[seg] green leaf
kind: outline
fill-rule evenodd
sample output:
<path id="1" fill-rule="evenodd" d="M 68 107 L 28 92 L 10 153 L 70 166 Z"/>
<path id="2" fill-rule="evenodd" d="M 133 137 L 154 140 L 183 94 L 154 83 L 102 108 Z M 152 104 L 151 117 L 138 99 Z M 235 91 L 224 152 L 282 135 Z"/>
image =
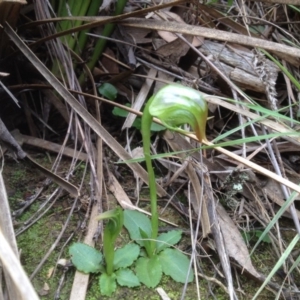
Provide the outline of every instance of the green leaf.
<path id="1" fill-rule="evenodd" d="M 252 230 L 248 232 L 242 231 L 241 234 L 243 238 L 246 242 L 247 243 L 252 240 L 252 241 L 256 241 L 260 240 L 261 242 L 270 243 L 271 243 L 271 241 L 269 236 L 267 233 L 260 230 Z"/>
<path id="2" fill-rule="evenodd" d="M 114 269 L 125 268 L 131 266 L 136 259 L 138 258 L 140 251 L 140 247 L 136 244 L 130 243 L 132 244 L 128 244 L 121 248 L 116 250 L 115 252 L 114 263 Z"/>
<path id="3" fill-rule="evenodd" d="M 109 276 L 108 274 L 104 273 L 100 275 L 99 281 L 100 291 L 102 295 L 111 297 L 110 296 L 116 291 L 117 284 L 116 286 L 116 274 L 112 273 L 113 274 Z"/>
<path id="4" fill-rule="evenodd" d="M 146 233 L 149 238 L 151 235 L 151 223 L 148 217 L 142 213 L 137 211 L 131 210 L 124 210 L 124 225 L 128 231 L 131 239 L 136 241 L 139 245 L 144 246 L 144 242 L 142 241 L 142 237 L 140 233 L 140 228 Z"/>
<path id="5" fill-rule="evenodd" d="M 263 235 L 264 232 L 260 230 L 255 230 L 255 234 L 257 238 L 263 237 L 261 239 L 261 241 L 267 243 L 271 243 L 271 240 L 268 234 L 265 234 Z"/>
<path id="6" fill-rule="evenodd" d="M 74 243 L 69 249 L 69 253 L 71 256 L 72 263 L 74 264 L 79 271 L 86 273 L 96 273 L 100 271 L 101 269 L 102 254 L 99 251 L 92 247 L 82 243 Z"/>
<path id="7" fill-rule="evenodd" d="M 150 127 L 150 131 L 154 132 L 158 132 L 166 129 L 166 127 L 162 125 L 158 124 L 154 122 L 152 122 Z M 139 130 L 141 130 L 142 125 L 141 124 L 141 119 L 140 117 L 136 117 L 136 118 L 133 123 L 132 126 L 133 127 L 134 127 Z"/>
<path id="8" fill-rule="evenodd" d="M 289 256 L 291 252 L 295 247 L 299 241 L 300 237 L 299 238 L 299 234 L 296 234 L 293 239 L 282 254 L 280 258 L 275 265 L 271 271 L 265 279 L 265 280 L 256 293 L 252 298 L 254 300 L 256 300 L 257 299 L 259 294 L 261 293 L 264 288 L 271 280 L 275 274 L 286 260 Z M 261 296 L 260 299 L 262 298 Z"/>
<path id="9" fill-rule="evenodd" d="M 98 220 L 108 219 L 108 223 L 106 224 L 104 229 L 103 246 L 103 251 L 105 259 L 106 265 L 106 271 L 109 276 L 113 273 L 114 251 L 114 247 L 116 239 L 120 232 L 123 226 L 124 217 L 123 215 L 123 211 L 121 208 L 117 208 L 112 210 L 104 212 L 97 217 Z"/>
<path id="10" fill-rule="evenodd" d="M 128 117 L 126 116 L 130 113 L 129 112 L 123 109 L 118 107 L 114 107 L 113 112 L 112 110 L 113 115 L 123 117 Z M 126 106 L 131 106 L 128 104 L 126 104 Z"/>
<path id="11" fill-rule="evenodd" d="M 165 126 L 158 124 L 154 122 L 152 122 L 151 125 L 150 130 L 154 132 L 157 132 L 165 130 L 166 128 Z"/>
<path id="12" fill-rule="evenodd" d="M 275 58 L 273 56 L 263 49 L 261 49 L 259 50 L 263 53 L 277 65 L 281 70 L 291 81 L 296 87 L 299 91 L 300 89 L 300 84 L 299 80 L 298 80 L 291 74 L 287 68 L 283 65 Z"/>
<path id="13" fill-rule="evenodd" d="M 148 256 L 151 258 L 155 251 L 155 244 L 153 243 L 152 242 L 152 237 L 147 236 L 146 232 L 144 231 L 140 228 L 139 228 L 142 239 L 144 239 L 143 243 L 146 250 Z M 150 237 L 151 239 L 149 239 Z"/>
<path id="14" fill-rule="evenodd" d="M 178 230 L 173 230 L 166 233 L 163 233 L 158 236 L 156 246 L 157 253 L 163 250 L 164 249 L 176 244 L 180 241 L 182 233 L 182 231 Z"/>
<path id="15" fill-rule="evenodd" d="M 188 257 L 176 249 L 172 249 L 168 248 L 164 250 L 159 254 L 159 257 L 164 274 L 169 275 L 173 280 L 178 282 L 185 283 L 186 279 L 188 282 L 192 282 L 194 277 L 193 270 L 191 269 L 189 274 L 188 279 L 186 278 L 187 276 L 188 271 L 190 263 Z"/>
<path id="16" fill-rule="evenodd" d="M 264 32 L 265 28 L 265 26 L 259 25 L 254 25 L 249 27 L 250 32 L 257 34 L 257 33 L 262 34 Z"/>
<path id="17" fill-rule="evenodd" d="M 114 107 L 114 108 L 112 111 L 113 115 L 121 117 L 127 117 L 129 113 L 129 112 L 123 109 L 118 107 Z M 166 127 L 162 125 L 152 122 L 151 125 L 150 130 L 154 132 L 158 132 L 166 129 Z M 139 130 L 141 129 L 141 119 L 140 117 L 136 117 L 132 125 L 132 127 L 133 127 Z M 130 107 L 132 106 L 128 103 L 127 102 L 126 106 Z"/>
<path id="18" fill-rule="evenodd" d="M 160 261 L 157 255 L 152 256 L 151 258 L 147 257 L 142 257 L 137 260 L 136 265 L 136 271 L 138 279 L 149 288 L 153 288 L 157 286 L 161 279 L 162 275 L 162 267 L 160 263 Z"/>
<path id="19" fill-rule="evenodd" d="M 136 117 L 132 125 L 132 127 L 137 128 L 135 129 L 141 130 L 141 118 L 140 117 Z"/>
<path id="20" fill-rule="evenodd" d="M 138 277 L 134 274 L 132 270 L 128 269 L 121 269 L 117 271 L 116 274 L 117 281 L 120 286 L 135 287 L 139 286 L 140 284 Z"/>
<path id="21" fill-rule="evenodd" d="M 117 96 L 118 91 L 117 90 L 112 84 L 108 83 L 104 83 L 98 88 L 98 92 L 103 96 L 110 100 L 115 100 Z"/>

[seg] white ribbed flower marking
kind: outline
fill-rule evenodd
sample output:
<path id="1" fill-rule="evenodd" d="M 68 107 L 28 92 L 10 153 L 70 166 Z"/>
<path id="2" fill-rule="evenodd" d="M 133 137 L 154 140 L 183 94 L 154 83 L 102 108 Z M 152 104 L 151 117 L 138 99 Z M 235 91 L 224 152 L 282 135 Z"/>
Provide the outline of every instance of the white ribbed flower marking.
<path id="1" fill-rule="evenodd" d="M 177 84 L 171 84 L 164 87 L 154 95 L 149 106 L 149 112 L 151 116 L 157 118 L 168 128 L 175 130 L 175 127 L 185 124 L 189 124 L 193 129 L 195 131 L 199 141 L 206 140 L 205 130 L 208 110 L 206 101 L 204 99 L 204 94 L 198 91 L 188 87 Z"/>

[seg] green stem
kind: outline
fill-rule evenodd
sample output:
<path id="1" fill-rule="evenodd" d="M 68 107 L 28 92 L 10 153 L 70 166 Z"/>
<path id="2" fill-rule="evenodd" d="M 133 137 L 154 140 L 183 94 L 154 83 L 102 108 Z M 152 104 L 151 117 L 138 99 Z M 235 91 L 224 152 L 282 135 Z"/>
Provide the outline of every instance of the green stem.
<path id="1" fill-rule="evenodd" d="M 176 84 L 171 84 L 162 88 L 153 96 L 150 99 L 145 107 L 142 119 L 142 131 L 144 152 L 147 169 L 148 170 L 150 194 L 151 206 L 151 211 L 152 215 L 151 220 L 152 231 L 151 236 L 150 247 L 145 247 L 150 257 L 155 254 L 156 246 L 156 242 L 158 234 L 158 221 L 157 202 L 155 177 L 150 154 L 150 130 L 153 117 L 159 118 L 168 129 L 183 132 L 176 127 L 185 124 L 190 124 L 195 131 L 199 141 L 206 140 L 205 131 L 207 116 L 207 105 L 203 94 L 191 88 Z"/>
<path id="2" fill-rule="evenodd" d="M 74 7 L 74 11 L 72 11 L 73 16 L 86 16 L 87 14 L 88 9 L 90 5 L 90 0 L 88 1 L 86 0 L 81 3 L 78 1 L 76 6 Z M 79 52 L 75 50 L 79 50 L 74 46 L 76 45 L 79 33 L 78 32 L 73 35 L 74 36 L 70 35 L 67 38 L 67 44 L 69 47 L 69 48 L 73 50 L 77 53 L 79 53 Z M 80 21 L 76 21 L 72 23 L 69 24 L 73 27 L 76 27 L 81 25 L 84 22 Z"/>
<path id="3" fill-rule="evenodd" d="M 84 30 L 80 32 L 78 36 L 78 48 L 76 48 L 76 53 L 81 54 L 83 51 L 86 45 L 86 42 L 88 38 L 87 32 L 88 34 L 89 30 Z M 101 0 L 93 0 L 90 4 L 89 8 L 86 14 L 88 16 L 93 16 L 97 15 L 97 13 L 102 4 L 103 1 Z"/>
<path id="4" fill-rule="evenodd" d="M 156 246 L 156 242 L 158 234 L 158 219 L 157 204 L 156 185 L 155 176 L 152 164 L 150 153 L 150 147 L 151 143 L 150 136 L 150 129 L 153 117 L 150 115 L 149 108 L 154 97 L 151 97 L 148 102 L 144 110 L 142 120 L 142 126 L 143 148 L 148 174 L 148 178 L 150 191 L 151 211 L 152 216 L 151 217 L 151 223 L 152 229 L 150 245 L 151 252 L 147 254 L 152 257 L 155 251 Z"/>
<path id="5" fill-rule="evenodd" d="M 115 253 L 114 249 L 116 240 L 122 229 L 124 221 L 123 210 L 120 208 L 116 208 L 116 209 L 108 211 L 99 215 L 98 220 L 109 219 L 104 229 L 103 240 L 103 251 L 105 259 L 106 265 L 106 271 L 109 276 L 111 276 L 114 270 L 114 257 Z"/>
<path id="6" fill-rule="evenodd" d="M 106 263 L 106 271 L 109 276 L 112 275 L 113 271 L 113 267 L 114 255 L 115 254 L 114 249 L 115 240 L 114 240 L 109 236 L 110 234 L 109 230 L 105 230 L 107 231 L 104 231 L 104 237 L 106 237 L 106 239 L 104 243 L 103 244 L 103 251 Z"/>
<path id="7" fill-rule="evenodd" d="M 87 65 L 90 70 L 92 70 L 102 54 L 105 48 L 107 41 L 106 39 L 99 39 L 96 44 L 93 53 L 91 60 L 89 61 Z M 105 25 L 102 34 L 102 36 L 106 37 L 110 37 L 113 32 L 115 27 L 115 23 L 110 23 Z M 122 13 L 127 2 L 127 0 L 118 0 L 116 4 L 116 8 L 114 14 L 115 16 L 118 15 Z M 79 81 L 81 85 L 84 82 L 85 74 L 81 74 Z"/>
<path id="8" fill-rule="evenodd" d="M 61 0 L 59 3 L 58 12 L 57 10 L 57 15 L 58 17 L 65 16 L 66 16 L 67 12 L 66 6 L 66 2 L 65 0 Z M 58 32 L 63 31 L 63 29 L 65 29 L 67 25 L 67 21 L 61 21 L 63 22 L 59 22 L 56 24 L 56 28 Z"/>

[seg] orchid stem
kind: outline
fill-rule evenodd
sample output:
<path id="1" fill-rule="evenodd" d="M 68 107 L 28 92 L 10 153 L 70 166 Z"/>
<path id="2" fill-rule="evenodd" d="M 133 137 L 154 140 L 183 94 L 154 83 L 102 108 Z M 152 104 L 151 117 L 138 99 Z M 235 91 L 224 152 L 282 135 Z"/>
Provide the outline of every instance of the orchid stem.
<path id="1" fill-rule="evenodd" d="M 158 222 L 157 201 L 155 175 L 153 170 L 150 152 L 150 134 L 151 130 L 150 130 L 153 117 L 157 117 L 169 129 L 174 131 L 185 132 L 177 126 L 188 123 L 196 133 L 199 141 L 206 140 L 205 130 L 208 110 L 206 101 L 204 99 L 204 94 L 191 88 L 174 83 L 166 86 L 159 90 L 155 95 L 150 98 L 145 107 L 142 119 L 142 130 L 144 153 L 149 179 L 151 210 L 152 215 L 151 220 L 152 231 L 151 236 L 151 242 L 147 241 L 148 245 L 146 249 L 150 257 L 155 254 L 157 235 L 158 237 Z"/>
<path id="2" fill-rule="evenodd" d="M 152 229 L 150 245 L 151 253 L 147 253 L 150 257 L 154 254 L 155 250 L 158 233 L 158 221 L 157 202 L 155 174 L 153 168 L 150 153 L 150 147 L 151 143 L 150 136 L 150 129 L 153 117 L 150 115 L 149 108 L 154 97 L 151 97 L 146 105 L 143 113 L 142 122 L 142 126 L 143 148 L 148 174 L 149 179 L 148 179 L 150 191 L 151 215 L 151 223 Z"/>

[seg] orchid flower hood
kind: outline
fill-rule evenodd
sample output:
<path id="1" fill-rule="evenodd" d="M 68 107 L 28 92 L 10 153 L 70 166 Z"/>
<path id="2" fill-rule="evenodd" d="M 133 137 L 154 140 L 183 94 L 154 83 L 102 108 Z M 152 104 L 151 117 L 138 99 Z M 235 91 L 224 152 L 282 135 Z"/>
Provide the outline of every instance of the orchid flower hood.
<path id="1" fill-rule="evenodd" d="M 170 84 L 161 89 L 152 97 L 150 106 L 149 107 L 149 111 L 152 116 L 157 118 L 167 127 L 174 129 L 174 128 L 184 124 L 189 124 L 194 130 L 199 141 L 206 140 L 206 135 L 205 133 L 207 116 L 208 112 L 207 104 L 204 98 L 206 95 L 192 88 L 176 84 Z"/>

